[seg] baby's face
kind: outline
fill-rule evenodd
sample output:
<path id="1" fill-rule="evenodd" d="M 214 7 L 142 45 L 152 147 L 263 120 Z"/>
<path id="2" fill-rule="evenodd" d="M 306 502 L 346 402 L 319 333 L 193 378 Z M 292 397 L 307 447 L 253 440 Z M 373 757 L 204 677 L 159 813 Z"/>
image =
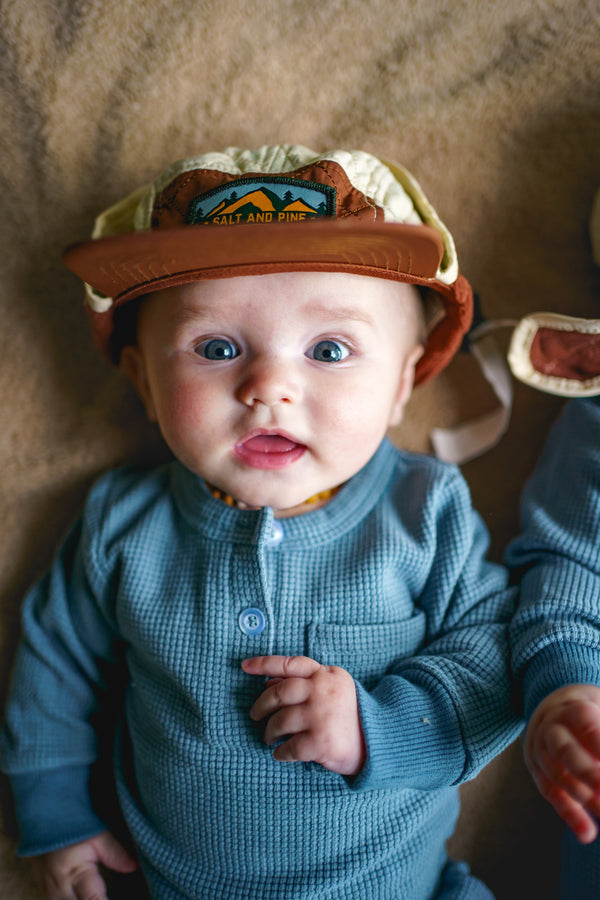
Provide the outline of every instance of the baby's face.
<path id="1" fill-rule="evenodd" d="M 196 282 L 151 294 L 141 306 L 137 347 L 125 348 L 121 364 L 140 392 L 150 418 L 157 422 L 174 455 L 192 471 L 247 505 L 290 510 L 318 492 L 340 485 L 362 468 L 376 450 L 390 424 L 397 424 L 410 392 L 415 365 L 422 351 L 419 342 L 419 298 L 412 286 L 381 279 L 341 273 L 296 272 Z"/>

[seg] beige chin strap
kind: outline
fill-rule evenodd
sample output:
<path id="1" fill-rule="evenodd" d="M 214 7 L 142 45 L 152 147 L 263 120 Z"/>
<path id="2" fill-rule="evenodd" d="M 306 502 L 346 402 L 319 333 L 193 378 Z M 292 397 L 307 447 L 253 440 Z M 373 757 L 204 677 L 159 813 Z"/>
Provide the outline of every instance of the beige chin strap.
<path id="1" fill-rule="evenodd" d="M 511 374 L 504 355 L 500 350 L 495 340 L 494 331 L 517 325 L 516 320 L 497 320 L 479 324 L 469 332 L 468 339 L 469 350 L 478 363 L 483 376 L 492 388 L 498 401 L 497 407 L 491 412 L 451 428 L 433 428 L 430 437 L 435 455 L 442 460 L 457 464 L 462 464 L 482 454 L 496 445 L 508 428 L 512 409 L 513 391 Z"/>

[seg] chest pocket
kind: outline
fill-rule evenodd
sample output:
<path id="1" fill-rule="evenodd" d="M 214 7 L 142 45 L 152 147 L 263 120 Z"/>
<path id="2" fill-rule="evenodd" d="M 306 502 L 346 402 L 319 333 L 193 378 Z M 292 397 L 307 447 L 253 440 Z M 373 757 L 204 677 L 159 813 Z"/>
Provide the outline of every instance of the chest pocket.
<path id="1" fill-rule="evenodd" d="M 309 655 L 322 664 L 339 666 L 344 668 L 367 689 L 372 689 L 379 679 L 391 671 L 400 660 L 412 656 L 423 647 L 426 625 L 425 613 L 418 611 L 411 618 L 395 622 L 380 624 L 369 623 L 352 625 L 324 624 L 309 625 L 308 634 Z"/>

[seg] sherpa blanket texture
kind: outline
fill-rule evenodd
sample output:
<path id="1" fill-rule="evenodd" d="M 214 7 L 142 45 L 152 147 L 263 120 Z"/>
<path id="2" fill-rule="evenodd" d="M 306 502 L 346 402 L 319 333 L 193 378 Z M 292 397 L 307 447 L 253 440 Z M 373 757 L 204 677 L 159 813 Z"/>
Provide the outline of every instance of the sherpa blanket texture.
<path id="1" fill-rule="evenodd" d="M 420 181 L 456 239 L 461 269 L 477 290 L 485 317 L 511 319 L 539 309 L 591 317 L 599 314 L 600 276 L 591 256 L 588 223 L 593 198 L 600 185 L 600 8 L 596 0 L 285 0 L 86 0 L 78 2 L 3 0 L 0 6 L 0 299 L 2 320 L 0 365 L 1 683 L 4 696 L 18 629 L 18 611 L 23 592 L 47 564 L 95 476 L 113 464 L 164 459 L 165 451 L 124 378 L 101 361 L 91 342 L 79 283 L 60 263 L 63 246 L 88 235 L 97 212 L 158 173 L 173 159 L 230 145 L 251 146 L 279 142 L 302 143 L 316 150 L 356 147 L 405 164 Z M 500 900 L 556 896 L 559 826 L 554 814 L 534 793 L 516 743 L 463 790 L 463 811 L 450 850 L 467 859 Z M 510 428 L 496 448 L 462 467 L 492 536 L 492 554 L 496 559 L 517 528 L 519 494 L 562 403 L 517 384 Z M 428 451 L 431 426 L 456 424 L 494 407 L 495 401 L 471 357 L 462 354 L 442 377 L 414 392 L 404 424 L 391 436 L 406 448 Z M 3 828 L 0 843 L 0 900 L 36 900 L 26 863 L 15 859 L 7 785 L 2 781 Z M 139 889 L 116 883 L 110 896 L 137 900 Z"/>

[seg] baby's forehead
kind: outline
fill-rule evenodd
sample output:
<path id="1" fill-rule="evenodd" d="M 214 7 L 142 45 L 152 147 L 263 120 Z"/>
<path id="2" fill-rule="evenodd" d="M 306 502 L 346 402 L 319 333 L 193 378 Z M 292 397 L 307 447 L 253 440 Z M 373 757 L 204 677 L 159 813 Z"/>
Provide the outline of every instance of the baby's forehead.
<path id="1" fill-rule="evenodd" d="M 329 311 L 336 316 L 345 312 L 374 317 L 382 303 L 388 303 L 397 315 L 413 315 L 420 312 L 422 305 L 419 290 L 411 283 L 347 273 L 323 271 L 300 271 L 199 280 L 173 286 L 157 292 L 157 299 L 163 297 L 171 307 L 189 311 L 211 309 L 243 313 L 251 301 L 268 304 L 284 303 L 289 310 L 323 312 Z"/>

